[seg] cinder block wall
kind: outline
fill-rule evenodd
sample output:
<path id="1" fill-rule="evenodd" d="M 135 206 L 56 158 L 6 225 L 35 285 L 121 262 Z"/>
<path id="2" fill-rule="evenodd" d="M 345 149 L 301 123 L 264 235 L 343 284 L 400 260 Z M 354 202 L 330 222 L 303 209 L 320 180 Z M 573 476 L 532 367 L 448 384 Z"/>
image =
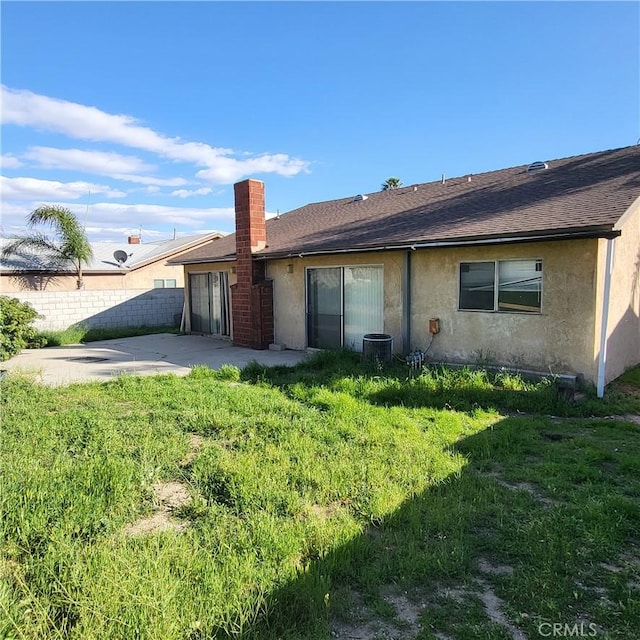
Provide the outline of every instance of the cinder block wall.
<path id="1" fill-rule="evenodd" d="M 184 294 L 184 288 L 169 288 L 146 290 L 104 290 L 56 291 L 31 291 L 4 294 L 29 303 L 43 316 L 34 323 L 35 327 L 41 330 L 61 330 L 78 323 L 93 328 L 134 327 L 143 326 L 176 326 L 176 315 L 182 313 Z"/>

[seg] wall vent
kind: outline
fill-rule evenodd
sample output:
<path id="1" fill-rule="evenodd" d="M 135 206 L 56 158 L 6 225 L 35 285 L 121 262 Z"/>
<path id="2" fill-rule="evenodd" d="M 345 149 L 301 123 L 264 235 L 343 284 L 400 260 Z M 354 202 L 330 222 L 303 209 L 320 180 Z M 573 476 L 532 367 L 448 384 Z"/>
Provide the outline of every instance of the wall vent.
<path id="1" fill-rule="evenodd" d="M 532 172 L 543 170 L 548 168 L 548 164 L 546 162 L 536 161 L 529 165 L 527 169 L 527 173 Z"/>

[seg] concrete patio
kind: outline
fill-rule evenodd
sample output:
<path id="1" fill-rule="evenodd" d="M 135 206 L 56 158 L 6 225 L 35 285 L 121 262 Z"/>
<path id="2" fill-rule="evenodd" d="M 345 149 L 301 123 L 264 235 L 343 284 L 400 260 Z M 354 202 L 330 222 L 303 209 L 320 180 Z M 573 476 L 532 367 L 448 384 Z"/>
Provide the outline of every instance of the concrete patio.
<path id="1" fill-rule="evenodd" d="M 143 336 L 100 341 L 83 344 L 41 349 L 28 349 L 0 365 L 0 369 L 34 376 L 36 380 L 48 385 L 57 386 L 78 382 L 95 381 L 106 381 L 122 373 L 138 375 L 148 375 L 172 373 L 186 376 L 194 365 L 204 365 L 215 369 L 225 364 L 231 364 L 241 368 L 253 360 L 266 366 L 283 365 L 292 366 L 305 359 L 307 352 L 288 350 L 281 351 L 257 350 L 234 346 L 228 341 L 198 335 L 154 334 Z"/>

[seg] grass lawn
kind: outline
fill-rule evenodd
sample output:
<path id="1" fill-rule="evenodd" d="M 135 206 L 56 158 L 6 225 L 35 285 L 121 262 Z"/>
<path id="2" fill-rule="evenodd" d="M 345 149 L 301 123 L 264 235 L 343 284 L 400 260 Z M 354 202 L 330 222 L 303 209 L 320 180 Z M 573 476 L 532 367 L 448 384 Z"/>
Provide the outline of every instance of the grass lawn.
<path id="1" fill-rule="evenodd" d="M 429 370 L 409 380 L 403 368 L 364 371 L 353 354 L 324 353 L 294 368 L 225 367 L 217 372 L 197 366 L 189 376 L 120 377 L 111 381 L 52 389 L 11 374 L 1 382 L 2 431 L 0 441 L 0 638 L 199 640 L 234 637 L 246 639 L 394 638 L 446 640 L 560 637 L 637 638 L 640 623 L 640 389 L 634 371 L 610 388 L 604 402 L 590 396 L 570 405 L 548 383 L 528 384 L 505 374 L 492 381 L 483 372 Z"/>

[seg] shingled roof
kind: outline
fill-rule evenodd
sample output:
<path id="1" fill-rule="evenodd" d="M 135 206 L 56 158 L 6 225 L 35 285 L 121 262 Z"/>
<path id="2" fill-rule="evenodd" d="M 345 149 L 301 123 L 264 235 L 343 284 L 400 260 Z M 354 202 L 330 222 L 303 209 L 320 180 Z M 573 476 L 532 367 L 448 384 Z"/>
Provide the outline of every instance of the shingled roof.
<path id="1" fill-rule="evenodd" d="M 309 204 L 267 221 L 267 247 L 253 255 L 255 259 L 264 259 L 325 253 L 407 248 L 413 246 L 441 246 L 557 238 L 604 237 L 615 235 L 614 225 L 640 195 L 640 145 L 560 159 L 546 161 L 548 168 L 530 172 L 527 165 L 367 194 L 366 199 L 354 200 L 354 196 L 331 201 Z M 185 254 L 171 262 L 185 264 L 231 260 L 235 258 L 235 233 Z"/>

